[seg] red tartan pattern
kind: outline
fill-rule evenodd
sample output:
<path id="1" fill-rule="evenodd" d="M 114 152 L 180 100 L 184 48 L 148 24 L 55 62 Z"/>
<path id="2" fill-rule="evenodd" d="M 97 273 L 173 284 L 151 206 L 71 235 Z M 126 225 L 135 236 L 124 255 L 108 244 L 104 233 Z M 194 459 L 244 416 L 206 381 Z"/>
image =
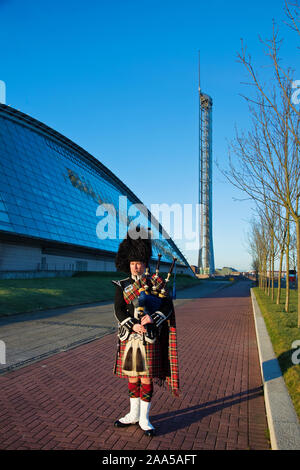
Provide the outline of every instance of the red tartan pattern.
<path id="1" fill-rule="evenodd" d="M 141 377 L 150 377 L 148 378 L 161 377 L 165 371 L 162 370 L 160 348 L 160 344 L 157 340 L 156 342 L 151 344 L 147 342 L 145 346 L 146 353 L 146 357 L 148 368 L 148 375 L 141 375 Z M 119 341 L 119 349 L 117 353 L 116 363 L 114 369 L 114 374 L 120 377 L 124 378 L 128 378 L 128 375 L 124 374 L 122 370 L 122 362 L 123 356 L 128 339 L 123 341 Z"/>
<path id="2" fill-rule="evenodd" d="M 125 289 L 123 292 L 124 299 L 127 304 L 128 304 L 137 297 L 139 296 L 139 290 L 144 287 L 146 282 L 146 278 L 144 276 L 140 281 L 136 281 L 128 287 L 128 289 L 125 293 Z M 158 276 L 157 278 L 155 274 L 154 273 L 151 277 L 151 281 L 152 285 L 156 287 L 158 290 L 163 286 L 164 282 L 164 280 Z"/>
<path id="3" fill-rule="evenodd" d="M 145 350 L 146 348 L 146 355 L 149 373 L 148 375 L 144 375 L 141 377 L 156 378 L 165 381 L 167 386 L 171 391 L 174 396 L 179 396 L 179 369 L 178 365 L 177 342 L 176 326 L 169 326 L 169 331 L 168 366 L 166 371 L 166 365 L 163 365 L 162 360 L 162 355 L 161 350 L 163 349 L 163 345 L 158 341 L 153 344 L 146 343 Z M 122 372 L 122 360 L 128 339 L 124 341 L 119 341 L 119 346 L 113 372 L 119 377 L 128 379 L 128 376 Z M 175 317 L 173 313 L 172 323 L 175 324 Z"/>
<path id="4" fill-rule="evenodd" d="M 145 283 L 145 278 L 142 278 L 141 281 L 136 281 L 132 284 L 128 286 L 128 289 L 125 293 L 125 289 L 123 292 L 124 299 L 127 304 L 128 304 L 137 297 L 139 296 L 139 289 L 143 287 Z"/>
<path id="5" fill-rule="evenodd" d="M 154 286 L 159 290 L 164 284 L 165 281 L 160 277 L 155 275 L 154 273 L 151 278 L 151 281 Z"/>
<path id="6" fill-rule="evenodd" d="M 135 383 L 128 382 L 128 389 L 129 397 L 132 398 L 139 398 L 140 396 L 140 384 L 139 382 Z"/>
<path id="7" fill-rule="evenodd" d="M 178 362 L 177 345 L 177 341 L 176 328 L 169 326 L 169 347 L 170 369 L 170 376 L 167 376 L 166 379 L 167 384 L 171 389 L 173 393 L 177 396 L 179 391 L 179 373 Z"/>
<path id="8" fill-rule="evenodd" d="M 153 392 L 153 383 L 147 384 L 142 383 L 140 389 L 140 399 L 147 402 L 150 402 L 152 398 Z"/>

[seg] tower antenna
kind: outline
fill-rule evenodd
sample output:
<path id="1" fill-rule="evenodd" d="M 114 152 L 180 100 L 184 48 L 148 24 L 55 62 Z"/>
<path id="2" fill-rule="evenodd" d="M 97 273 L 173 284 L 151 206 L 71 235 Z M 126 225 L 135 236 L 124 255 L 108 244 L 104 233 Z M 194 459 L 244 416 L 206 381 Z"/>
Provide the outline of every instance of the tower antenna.
<path id="1" fill-rule="evenodd" d="M 200 49 L 198 52 L 198 86 L 199 96 L 201 92 L 200 71 Z"/>

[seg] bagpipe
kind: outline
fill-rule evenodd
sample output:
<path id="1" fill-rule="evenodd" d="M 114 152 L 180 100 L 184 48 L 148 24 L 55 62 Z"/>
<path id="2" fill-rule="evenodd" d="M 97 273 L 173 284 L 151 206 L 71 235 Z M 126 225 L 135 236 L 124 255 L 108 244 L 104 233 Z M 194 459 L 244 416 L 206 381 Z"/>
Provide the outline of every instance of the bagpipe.
<path id="1" fill-rule="evenodd" d="M 169 293 L 167 287 L 176 262 L 177 258 L 174 257 L 165 281 L 159 275 L 160 260 L 163 255 L 159 254 L 157 263 L 156 268 L 156 272 L 151 277 L 149 266 L 146 267 L 145 280 L 143 284 L 139 289 L 139 295 L 138 299 L 139 307 L 138 307 L 140 314 L 146 315 L 147 314 L 151 314 L 157 310 L 160 306 L 162 302 L 162 299 L 168 297 Z"/>
<path id="2" fill-rule="evenodd" d="M 162 255 L 159 253 L 155 273 L 151 277 L 149 267 L 148 265 L 146 268 L 144 284 L 139 288 L 138 305 L 137 309 L 139 314 L 140 319 L 147 314 L 151 316 L 158 311 L 163 301 L 163 299 L 169 297 L 168 286 L 169 281 L 176 262 L 177 258 L 174 258 L 167 275 L 166 279 L 162 279 L 159 275 L 160 260 Z M 147 331 L 146 336 L 149 340 L 150 339 L 155 337 L 155 330 L 162 320 L 162 314 L 157 314 L 153 319 L 155 323 L 149 323 L 145 325 Z"/>

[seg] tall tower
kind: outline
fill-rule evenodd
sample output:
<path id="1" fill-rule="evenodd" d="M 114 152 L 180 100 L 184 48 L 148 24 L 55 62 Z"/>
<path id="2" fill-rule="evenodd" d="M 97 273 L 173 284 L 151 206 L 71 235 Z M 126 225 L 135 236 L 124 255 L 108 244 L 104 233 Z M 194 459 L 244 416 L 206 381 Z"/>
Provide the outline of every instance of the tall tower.
<path id="1" fill-rule="evenodd" d="M 199 193 L 200 215 L 200 236 L 199 245 L 198 266 L 201 274 L 213 274 L 215 270 L 212 231 L 212 98 L 201 92 L 200 83 L 200 57 L 199 59 Z"/>

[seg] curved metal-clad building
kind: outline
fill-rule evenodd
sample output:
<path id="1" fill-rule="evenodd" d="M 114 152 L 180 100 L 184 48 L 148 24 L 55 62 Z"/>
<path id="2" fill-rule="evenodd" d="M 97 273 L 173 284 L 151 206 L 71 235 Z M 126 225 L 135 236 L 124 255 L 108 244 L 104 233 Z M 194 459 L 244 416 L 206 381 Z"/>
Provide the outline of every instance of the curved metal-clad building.
<path id="1" fill-rule="evenodd" d="M 0 272 L 41 271 L 111 271 L 115 270 L 114 260 L 120 241 L 125 236 L 129 222 L 135 218 L 128 217 L 131 206 L 142 203 L 125 184 L 95 158 L 75 143 L 37 120 L 4 104 L 0 104 Z M 151 227 L 153 234 L 153 263 L 159 253 L 163 254 L 161 262 L 169 265 L 174 255 L 177 259 L 177 265 L 181 272 L 192 272 L 189 264 L 174 242 L 170 239 L 156 219 L 146 210 L 140 213 L 139 220 L 143 219 L 145 226 Z M 109 216 L 115 229 L 115 236 L 108 236 L 109 232 L 105 233 L 106 227 L 101 221 L 109 221 Z M 99 208 L 109 204 L 113 211 L 99 213 Z M 126 210 L 122 211 L 122 206 L 126 201 Z"/>

